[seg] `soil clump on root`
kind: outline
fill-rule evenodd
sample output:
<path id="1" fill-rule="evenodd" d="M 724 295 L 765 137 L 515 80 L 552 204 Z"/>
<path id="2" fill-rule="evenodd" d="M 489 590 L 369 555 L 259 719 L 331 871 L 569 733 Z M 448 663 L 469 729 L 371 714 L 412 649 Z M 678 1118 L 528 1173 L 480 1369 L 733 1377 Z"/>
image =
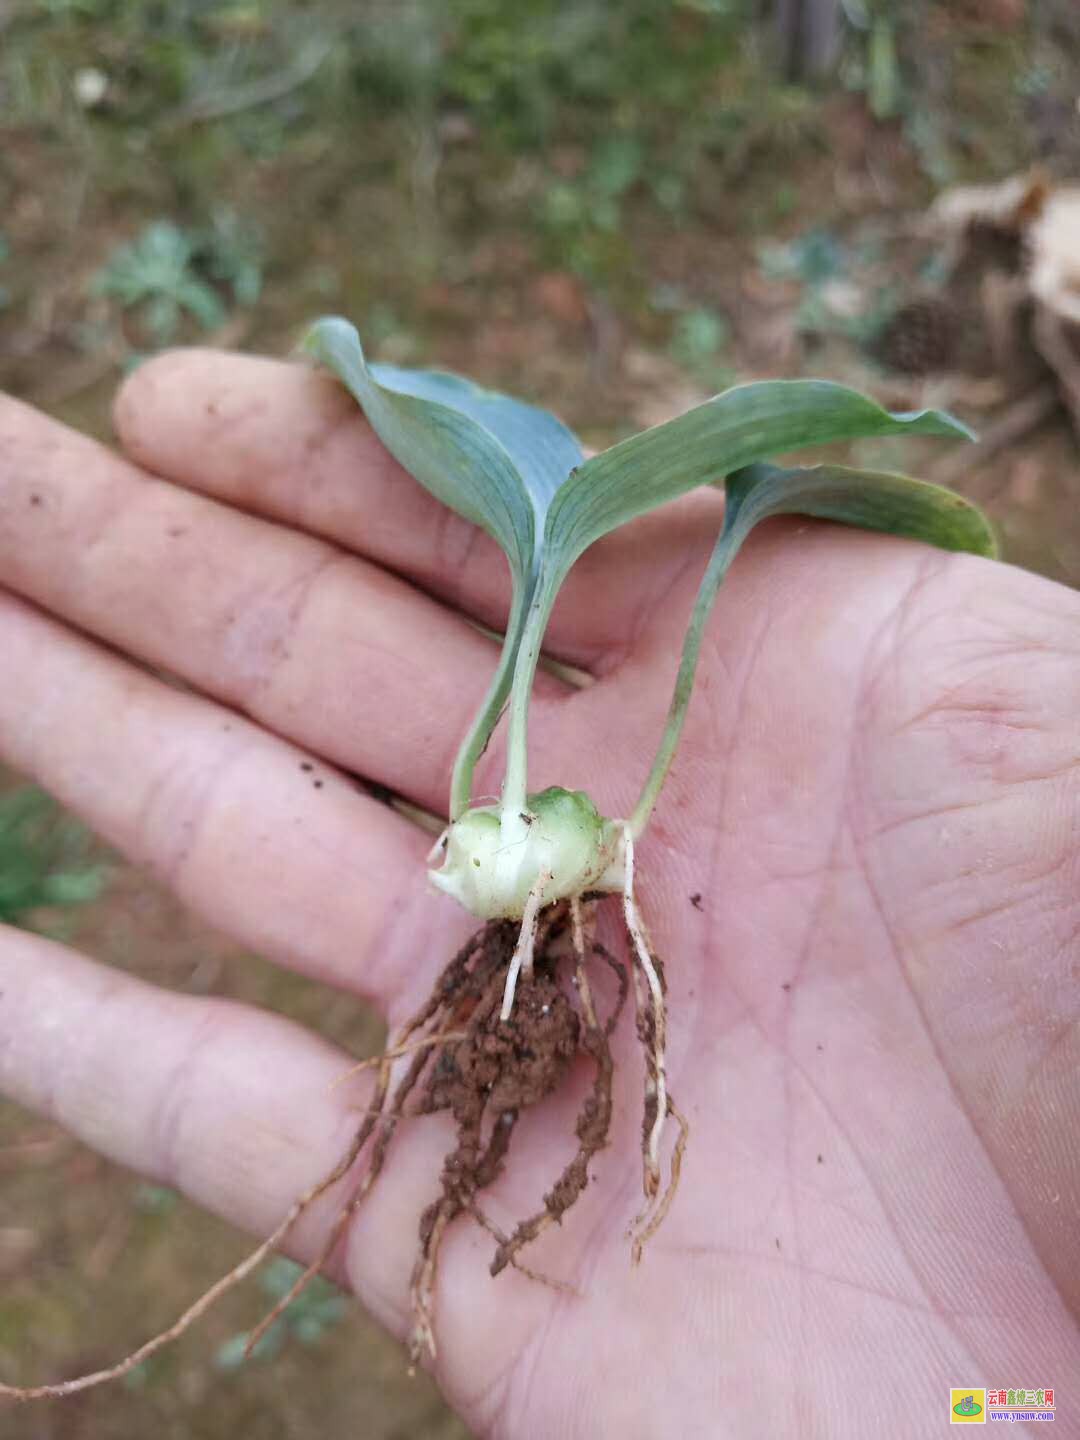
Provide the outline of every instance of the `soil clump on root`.
<path id="1" fill-rule="evenodd" d="M 510 1018 L 500 1019 L 507 970 L 518 940 L 516 922 L 489 922 L 448 966 L 434 992 L 442 998 L 425 1023 L 434 1037 L 447 1027 L 461 1036 L 421 1050 L 394 1093 L 391 1110 L 416 1091 L 415 1115 L 449 1111 L 456 1125 L 456 1144 L 443 1163 L 439 1194 L 422 1213 L 419 1232 L 419 1252 L 412 1280 L 413 1329 L 409 1350 L 414 1364 L 424 1353 L 435 1354 L 432 1307 L 439 1248 L 448 1225 L 463 1214 L 472 1217 L 498 1242 L 490 1268 L 494 1277 L 509 1265 L 541 1280 L 519 1260 L 520 1251 L 552 1224 L 559 1223 L 584 1190 L 592 1157 L 606 1144 L 612 1113 L 613 1062 L 609 1039 L 628 992 L 626 969 L 598 944 L 593 945 L 619 975 L 619 997 L 605 1025 L 599 1023 L 581 963 L 573 974 L 577 1005 L 566 982 L 568 911 L 564 904 L 543 918 L 531 972 L 520 977 Z M 579 1054 L 592 1060 L 595 1078 L 574 1125 L 578 1149 L 542 1199 L 539 1209 L 506 1235 L 480 1209 L 479 1196 L 501 1174 L 520 1114 L 559 1090 Z"/>
<path id="2" fill-rule="evenodd" d="M 125 1375 L 184 1332 L 286 1240 L 301 1215 L 329 1189 L 352 1176 L 352 1186 L 331 1225 L 320 1253 L 247 1338 L 247 1355 L 285 1309 L 330 1262 L 351 1221 L 383 1171 L 397 1127 L 403 1119 L 448 1112 L 456 1126 L 455 1144 L 444 1159 L 437 1193 L 420 1217 L 417 1256 L 411 1282 L 413 1326 L 408 1345 L 412 1365 L 437 1351 L 433 1312 L 439 1254 L 448 1226 L 465 1215 L 478 1224 L 496 1241 L 489 1272 L 495 1277 L 510 1265 L 540 1283 L 570 1289 L 527 1268 L 520 1253 L 552 1225 L 561 1223 L 587 1187 L 591 1161 L 607 1143 L 612 1114 L 614 1066 L 610 1040 L 630 990 L 628 967 L 586 931 L 586 909 L 599 895 L 553 904 L 539 915 L 531 963 L 519 974 L 510 1018 L 501 1019 L 508 972 L 521 934 L 518 921 L 492 920 L 476 931 L 440 973 L 427 999 L 383 1054 L 353 1069 L 375 1068 L 375 1091 L 347 1153 L 330 1173 L 299 1198 L 273 1234 L 196 1302 L 175 1323 L 112 1368 L 56 1384 L 22 1389 L 0 1385 L 0 1398 L 32 1399 L 70 1394 Z M 663 1048 L 666 1025 L 662 968 L 653 956 L 640 960 L 641 935 L 631 930 L 639 961 L 632 966 L 637 1036 L 645 1057 L 645 1101 L 642 1130 L 644 1208 L 633 1223 L 633 1263 L 668 1211 L 678 1180 L 688 1129 L 664 1084 Z M 579 1055 L 591 1061 L 594 1079 L 575 1120 L 576 1149 L 534 1211 L 507 1234 L 484 1213 L 479 1199 L 503 1171 L 521 1113 L 559 1091 Z M 606 1019 L 598 1018 L 587 971 L 587 959 L 602 960 L 617 977 L 617 995 Z M 666 1114 L 679 1124 L 666 1186 L 661 1185 L 656 1145 Z"/>

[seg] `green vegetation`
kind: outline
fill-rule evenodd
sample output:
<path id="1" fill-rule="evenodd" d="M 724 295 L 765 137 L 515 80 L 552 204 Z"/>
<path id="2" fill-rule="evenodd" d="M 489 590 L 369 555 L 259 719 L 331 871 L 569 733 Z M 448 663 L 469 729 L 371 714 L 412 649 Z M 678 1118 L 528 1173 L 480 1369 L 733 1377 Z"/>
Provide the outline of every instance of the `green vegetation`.
<path id="1" fill-rule="evenodd" d="M 349 1312 L 349 1301 L 336 1287 L 322 1277 L 317 1277 L 278 1317 L 251 1347 L 250 1359 L 265 1361 L 275 1359 L 291 1337 L 307 1347 L 319 1344 L 328 1329 L 341 1323 Z M 272 1303 L 283 1300 L 303 1273 L 302 1266 L 278 1256 L 262 1271 L 259 1278 L 262 1291 Z M 223 1370 L 233 1370 L 243 1364 L 248 1357 L 249 1332 L 242 1332 L 233 1336 L 218 1349 L 216 1364 Z"/>
<path id="2" fill-rule="evenodd" d="M 651 280 L 672 236 L 706 223 L 719 234 L 775 229 L 800 207 L 798 177 L 817 166 L 832 170 L 830 116 L 837 96 L 777 81 L 768 27 L 750 0 L 541 0 L 466 0 L 450 8 L 434 0 L 314 0 L 188 0 L 168 5 L 132 0 L 44 0 L 7 16 L 0 56 L 0 206 L 10 256 L 0 247 L 0 303 L 17 336 L 0 368 L 0 383 L 33 393 L 29 358 L 49 354 L 53 376 L 71 366 L 75 390 L 139 352 L 221 330 L 273 350 L 288 347 L 303 316 L 332 306 L 354 315 L 374 337 L 389 310 L 403 336 L 457 329 L 464 317 L 430 304 L 437 287 L 482 284 L 510 262 L 571 274 L 651 341 L 668 342 L 674 362 L 710 389 L 730 378 L 726 316 L 712 277 L 698 266 L 678 313 L 650 309 Z M 921 5 L 918 25 L 887 0 L 851 6 L 839 81 L 884 125 L 895 115 L 925 176 L 1002 173 L 1030 155 L 1024 109 L 1066 93 L 1075 77 L 1028 28 L 955 23 L 944 4 Z M 949 100 L 954 68 L 980 77 L 959 108 Z M 288 286 L 263 286 L 269 271 L 288 277 Z"/>
<path id="3" fill-rule="evenodd" d="M 134 242 L 118 247 L 92 282 L 92 291 L 115 301 L 121 310 L 134 310 L 151 345 L 162 348 L 178 339 L 183 311 L 188 313 L 204 330 L 212 331 L 226 322 L 230 303 L 251 307 L 259 297 L 262 281 L 258 242 L 253 227 L 243 225 L 231 211 L 217 210 L 210 225 L 202 230 L 184 230 L 165 220 L 147 225 Z"/>
<path id="4" fill-rule="evenodd" d="M 21 787 L 0 793 L 0 922 L 37 929 L 46 928 L 45 916 L 54 911 L 78 905 L 96 898 L 104 885 L 104 866 L 94 857 L 92 840 L 84 828 L 64 814 L 48 796 L 34 787 Z"/>

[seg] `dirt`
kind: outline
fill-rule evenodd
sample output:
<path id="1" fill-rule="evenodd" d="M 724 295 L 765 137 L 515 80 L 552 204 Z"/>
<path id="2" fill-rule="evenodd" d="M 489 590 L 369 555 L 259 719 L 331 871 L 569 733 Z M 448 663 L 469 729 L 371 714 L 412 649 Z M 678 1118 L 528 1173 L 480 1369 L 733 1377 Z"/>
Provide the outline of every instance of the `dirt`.
<path id="1" fill-rule="evenodd" d="M 586 906 L 596 896 L 557 902 L 531 921 L 529 960 L 519 968 L 518 953 L 525 933 L 518 922 L 491 921 L 474 934 L 446 966 L 423 1004 L 388 1049 L 374 1059 L 376 1088 L 349 1148 L 332 1170 L 296 1199 L 284 1221 L 254 1251 L 216 1280 L 182 1317 L 109 1368 L 22 1390 L 0 1388 L 7 1397 L 31 1401 L 66 1399 L 131 1377 L 183 1337 L 227 1292 L 238 1287 L 286 1242 L 295 1224 L 315 1200 L 343 1180 L 352 1182 L 318 1253 L 246 1336 L 241 1355 L 249 1360 L 331 1262 L 353 1218 L 384 1171 L 400 1120 L 449 1112 L 456 1124 L 456 1139 L 443 1164 L 439 1192 L 420 1216 L 417 1256 L 411 1282 L 412 1331 L 408 1348 L 413 1365 L 438 1353 L 433 1318 L 439 1254 L 448 1227 L 462 1216 L 470 1217 L 498 1241 L 489 1272 L 493 1278 L 510 1265 L 537 1281 L 563 1288 L 529 1269 L 518 1256 L 550 1224 L 560 1224 L 588 1185 L 590 1162 L 607 1141 L 611 1118 L 614 1068 L 609 1039 L 630 990 L 626 967 L 587 933 Z M 686 1124 L 667 1094 L 664 1080 L 665 986 L 661 964 L 649 950 L 630 891 L 623 899 L 633 952 L 637 1029 L 647 1072 L 641 1146 L 646 1206 L 634 1227 L 632 1255 L 637 1264 L 644 1244 L 662 1222 L 676 1190 L 687 1133 Z M 579 1054 L 592 1060 L 595 1079 L 576 1121 L 577 1150 L 536 1211 L 507 1235 L 482 1211 L 479 1197 L 502 1173 L 520 1114 L 556 1093 Z M 618 997 L 606 1022 L 599 1023 L 586 966 L 590 957 L 601 956 L 618 978 Z M 658 1138 L 668 1115 L 679 1124 L 667 1187 L 661 1184 Z M 574 966 L 570 986 L 565 982 L 567 934 Z M 402 1075 L 394 1082 L 394 1065 L 407 1058 Z"/>
<path id="2" fill-rule="evenodd" d="M 617 971 L 620 992 L 611 1016 L 602 1025 L 596 1015 L 586 974 L 583 934 L 574 929 L 573 982 L 567 981 L 570 907 L 560 902 L 541 915 L 533 965 L 520 976 L 510 1018 L 501 1019 L 504 986 L 521 927 L 516 922 L 492 921 L 475 933 L 439 975 L 426 1002 L 402 1030 L 379 1070 L 375 1098 L 338 1173 L 360 1160 L 359 1171 L 318 1264 L 327 1262 L 355 1212 L 389 1162 L 392 1138 L 402 1116 L 449 1112 L 456 1125 L 455 1143 L 442 1166 L 439 1192 L 421 1214 L 411 1297 L 414 1322 L 409 1348 L 413 1364 L 437 1350 L 432 1318 L 439 1254 L 448 1226 L 467 1215 L 498 1242 L 490 1268 L 493 1278 L 509 1265 L 532 1274 L 518 1256 L 550 1224 L 560 1223 L 587 1186 L 590 1161 L 607 1142 L 612 1110 L 613 1063 L 608 1039 L 629 991 L 625 968 L 594 940 L 587 948 Z M 556 1093 L 580 1054 L 593 1062 L 595 1079 L 576 1121 L 577 1150 L 536 1211 L 506 1235 L 482 1212 L 481 1196 L 503 1171 L 520 1114 Z M 398 1082 L 391 1087 L 390 1059 L 411 1055 Z M 656 1116 L 655 1097 L 646 1112 L 643 1146 Z M 651 1046 L 656 1038 L 648 1022 L 638 1022 L 643 1042 Z"/>

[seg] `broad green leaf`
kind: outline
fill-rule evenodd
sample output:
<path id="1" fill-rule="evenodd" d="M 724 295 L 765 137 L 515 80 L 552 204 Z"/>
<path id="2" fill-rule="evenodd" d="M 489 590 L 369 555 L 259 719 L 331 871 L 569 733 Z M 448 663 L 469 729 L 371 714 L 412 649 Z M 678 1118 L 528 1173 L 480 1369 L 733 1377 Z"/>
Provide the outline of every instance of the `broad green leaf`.
<path id="1" fill-rule="evenodd" d="M 949 551 L 963 551 L 994 559 L 997 553 L 996 535 L 978 507 L 948 489 L 902 475 L 830 465 L 786 469 L 766 464 L 743 467 L 727 478 L 724 523 L 700 586 L 686 634 L 664 735 L 631 821 L 633 832 L 639 835 L 649 819 L 679 741 L 692 689 L 705 625 L 721 583 L 742 545 L 755 525 L 769 517 L 784 514 L 803 514 L 929 543 Z"/>
<path id="2" fill-rule="evenodd" d="M 625 440 L 582 464 L 558 493 L 548 517 L 545 547 L 560 576 L 587 547 L 611 530 L 703 484 L 715 482 L 746 464 L 817 444 L 855 438 L 900 434 L 971 438 L 967 428 L 938 410 L 892 414 L 856 391 L 825 381 L 765 381 L 734 387 L 673 420 Z"/>
<path id="3" fill-rule="evenodd" d="M 437 499 L 489 533 L 508 557 L 513 581 L 513 601 L 500 660 L 485 697 L 460 750 L 451 783 L 450 814 L 455 819 L 469 803 L 473 769 L 506 705 L 526 616 L 539 573 L 544 522 L 553 495 L 583 457 L 577 438 L 554 416 L 528 404 L 478 387 L 468 380 L 443 372 L 410 371 L 387 365 L 367 365 L 356 329 L 341 318 L 325 318 L 314 325 L 304 341 L 305 349 L 334 372 L 354 396 L 387 449 Z"/>
<path id="4" fill-rule="evenodd" d="M 802 514 L 918 540 L 952 551 L 964 551 L 992 558 L 997 555 L 997 540 L 987 519 L 976 506 L 949 489 L 894 473 L 866 471 L 835 465 L 785 469 L 766 464 L 751 465 L 733 473 L 724 484 L 728 503 L 724 532 L 745 534 L 759 521 L 776 514 Z"/>
<path id="5" fill-rule="evenodd" d="M 401 464 L 443 503 L 488 532 L 506 553 L 516 579 L 523 582 L 534 573 L 537 547 L 551 497 L 583 455 L 575 438 L 554 416 L 515 399 L 487 391 L 462 378 L 441 372 L 409 371 L 386 365 L 367 365 L 356 329 L 340 318 L 318 320 L 305 339 L 304 348 L 334 372 L 356 398 L 379 437 Z"/>
<path id="6" fill-rule="evenodd" d="M 442 404 L 470 416 L 499 440 L 521 476 L 539 519 L 545 515 L 551 499 L 573 469 L 585 459 L 579 442 L 570 430 L 551 413 L 511 397 L 479 387 L 468 380 L 448 372 L 407 370 L 384 364 L 372 364 L 369 371 L 384 388 Z"/>
<path id="7" fill-rule="evenodd" d="M 970 438 L 970 432 L 952 417 L 938 411 L 892 414 L 858 392 L 828 381 L 765 381 L 734 387 L 679 417 L 623 441 L 580 465 L 556 494 L 547 518 L 540 575 L 524 627 L 512 687 L 507 784 L 515 798 L 525 796 L 524 758 L 527 704 L 543 633 L 559 588 L 576 558 L 594 542 L 617 527 L 701 485 L 716 482 L 748 464 L 816 444 L 863 437 L 899 434 Z"/>

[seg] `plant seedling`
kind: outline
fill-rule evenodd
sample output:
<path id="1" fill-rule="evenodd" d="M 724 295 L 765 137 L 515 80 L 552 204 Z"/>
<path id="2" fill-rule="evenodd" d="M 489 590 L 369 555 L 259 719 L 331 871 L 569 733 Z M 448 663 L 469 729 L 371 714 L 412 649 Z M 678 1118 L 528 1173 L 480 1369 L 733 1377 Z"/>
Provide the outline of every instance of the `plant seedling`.
<path id="1" fill-rule="evenodd" d="M 491 535 L 507 558 L 513 591 L 500 659 L 449 777 L 449 822 L 430 855 L 432 883 L 485 923 L 439 975 L 428 999 L 377 1061 L 375 1095 L 348 1152 L 333 1171 L 296 1202 L 273 1235 L 170 1328 L 109 1372 L 24 1394 L 59 1394 L 127 1372 L 177 1335 L 278 1246 L 313 1200 L 346 1175 L 370 1141 L 368 1161 L 333 1223 L 322 1252 L 246 1339 L 248 1354 L 320 1270 L 380 1173 L 409 1097 L 414 1115 L 450 1109 L 457 1124 L 457 1145 L 444 1167 L 441 1192 L 421 1217 L 419 1252 L 413 1276 L 412 1359 L 435 1352 L 432 1303 L 440 1241 L 452 1220 L 467 1213 L 496 1238 L 493 1275 L 509 1264 L 527 1273 L 519 1251 L 565 1214 L 584 1190 L 592 1158 L 606 1142 L 612 1107 L 611 1032 L 630 984 L 626 966 L 590 935 L 591 905 L 609 893 L 620 896 L 646 1077 L 642 1145 L 644 1205 L 634 1225 L 632 1252 L 635 1263 L 673 1201 L 688 1130 L 668 1088 L 665 1059 L 667 1013 L 664 974 L 637 903 L 635 856 L 678 748 L 707 620 L 722 581 L 753 527 L 772 515 L 799 514 L 908 537 L 951 550 L 994 556 L 995 538 L 981 511 L 956 494 L 916 479 L 832 465 L 781 467 L 772 459 L 815 444 L 894 434 L 971 438 L 960 422 L 934 409 L 895 415 L 849 388 L 823 381 L 770 381 L 736 386 L 678 417 L 587 459 L 574 435 L 553 415 L 450 374 L 367 363 L 355 328 L 331 317 L 311 328 L 304 350 L 348 387 L 386 448 L 437 499 Z M 723 521 L 688 622 L 667 719 L 636 804 L 628 817 L 605 818 L 585 793 L 556 787 L 533 793 L 526 778 L 529 703 L 544 635 L 556 596 L 578 556 L 609 532 L 703 484 L 722 486 L 726 497 Z M 594 1062 L 595 1080 L 577 1122 L 578 1151 L 534 1213 L 507 1236 L 483 1214 L 477 1197 L 502 1169 L 519 1113 L 555 1091 L 578 1052 Z M 508 714 L 505 773 L 496 803 L 474 802 L 473 772 L 505 710 Z M 607 1020 L 598 1019 L 589 980 L 589 957 L 602 958 L 620 978 L 619 999 Z M 568 941 L 573 963 L 573 985 L 560 983 Z M 669 1118 L 679 1127 L 673 1144 L 665 1139 Z M 398 1060 L 405 1062 L 395 1087 L 390 1084 Z"/>
<path id="2" fill-rule="evenodd" d="M 230 210 L 218 209 L 210 226 L 200 230 L 182 228 L 165 219 L 148 224 L 134 241 L 117 248 L 93 280 L 92 291 L 116 302 L 121 309 L 137 311 L 150 341 L 159 348 L 176 340 L 183 313 L 191 316 L 203 330 L 216 330 L 228 317 L 228 306 L 219 290 L 227 289 L 236 305 L 249 306 L 256 302 L 262 284 L 258 239 Z"/>
<path id="3" fill-rule="evenodd" d="M 704 627 L 721 583 L 751 529 L 768 516 L 794 512 L 920 539 L 948 549 L 995 554 L 993 535 L 981 512 L 953 492 L 906 477 L 830 465 L 784 469 L 767 462 L 771 457 L 822 442 L 898 434 L 968 438 L 966 427 L 938 410 L 893 415 L 851 389 L 822 381 L 771 381 L 734 387 L 672 421 L 632 437 L 589 459 L 561 421 L 543 411 L 448 374 L 367 364 L 356 329 L 333 317 L 315 324 L 304 347 L 349 388 L 387 449 L 437 498 L 492 535 L 507 557 L 512 583 L 512 601 L 501 657 L 481 707 L 459 751 L 451 780 L 449 824 L 432 852 L 431 881 L 480 919 L 520 925 L 503 984 L 499 1022 L 511 1022 L 517 985 L 534 977 L 538 937 L 560 903 L 569 911 L 579 977 L 585 958 L 581 907 L 585 897 L 621 893 L 647 1072 L 643 1150 L 645 1206 L 636 1224 L 634 1258 L 665 1215 L 676 1185 L 687 1126 L 670 1101 L 665 1072 L 666 1006 L 662 976 L 634 892 L 635 845 L 644 834 L 676 750 L 689 703 Z M 691 615 L 667 722 L 635 808 L 627 818 L 603 818 L 586 794 L 555 788 L 532 794 L 527 786 L 527 730 L 529 702 L 546 625 L 559 589 L 577 558 L 599 538 L 697 486 L 711 483 L 725 486 L 725 517 Z M 472 805 L 473 770 L 505 708 L 509 710 L 506 770 L 497 804 Z M 670 1114 L 680 1125 L 667 1186 L 661 1176 L 663 1134 Z"/>

